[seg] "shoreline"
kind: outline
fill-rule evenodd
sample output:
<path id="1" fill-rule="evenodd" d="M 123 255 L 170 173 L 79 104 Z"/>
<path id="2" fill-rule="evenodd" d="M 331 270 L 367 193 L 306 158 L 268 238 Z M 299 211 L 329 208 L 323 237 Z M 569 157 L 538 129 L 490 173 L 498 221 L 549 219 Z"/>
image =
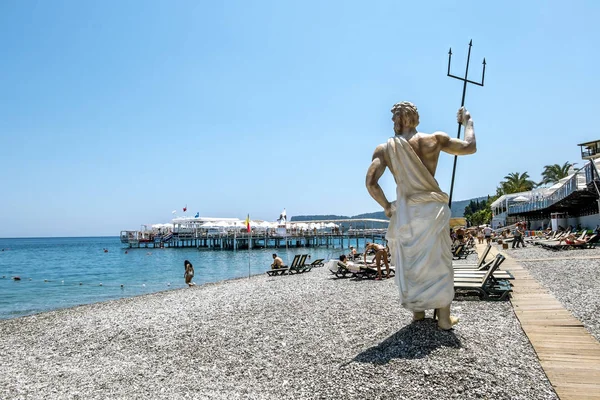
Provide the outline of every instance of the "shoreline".
<path id="1" fill-rule="evenodd" d="M 150 296 L 161 293 L 178 291 L 181 290 L 193 290 L 193 288 L 199 288 L 210 285 L 217 285 L 223 283 L 245 279 L 247 280 L 262 275 L 260 274 L 253 274 L 249 277 L 237 277 L 211 282 L 206 282 L 202 284 L 189 287 L 169 288 L 155 292 L 138 294 L 113 299 L 81 304 L 37 312 L 30 314 L 9 318 L 0 318 L 0 324 L 4 321 L 10 321 L 25 318 L 38 316 L 43 314 L 74 309 L 81 307 L 90 306 L 100 304 L 116 302 L 129 299 L 141 297 Z M 9 279 L 8 277 L 3 279 Z"/>
<path id="2" fill-rule="evenodd" d="M 0 351 L 5 361 L 0 367 L 0 398 L 45 398 L 214 398 L 301 399 L 316 398 L 383 399 L 414 398 L 557 398 L 527 338 L 520 327 L 509 302 L 454 301 L 452 311 L 462 319 L 453 331 L 438 330 L 429 313 L 426 320 L 411 324 L 411 313 L 399 306 L 397 288 L 393 281 L 357 281 L 350 279 L 336 279 L 323 267 L 298 275 L 269 277 L 264 274 L 196 286 L 189 290 L 170 290 L 0 321 Z"/>

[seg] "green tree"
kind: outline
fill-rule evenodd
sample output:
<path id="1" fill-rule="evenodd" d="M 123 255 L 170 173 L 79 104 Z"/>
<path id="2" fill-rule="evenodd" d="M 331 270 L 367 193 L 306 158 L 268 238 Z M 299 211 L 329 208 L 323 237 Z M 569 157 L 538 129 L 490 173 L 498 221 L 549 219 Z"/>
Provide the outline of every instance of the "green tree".
<path id="1" fill-rule="evenodd" d="M 472 226 L 476 226 L 484 224 L 488 224 L 491 223 L 492 215 L 491 209 L 489 208 L 485 208 L 480 210 L 479 210 L 471 215 L 471 219 L 470 222 Z"/>
<path id="2" fill-rule="evenodd" d="M 481 214 L 482 211 L 489 210 L 490 216 L 491 221 L 491 209 L 487 205 L 486 199 L 481 201 L 477 200 L 475 201 L 471 200 L 469 204 L 465 208 L 464 213 L 464 217 L 469 221 L 471 225 L 479 225 L 483 223 L 478 221 L 483 217 Z"/>
<path id="3" fill-rule="evenodd" d="M 557 183 L 561 179 L 568 176 L 568 171 L 573 165 L 572 163 L 566 162 L 561 166 L 558 164 L 548 165 L 544 166 L 544 170 L 542 173 L 542 181 L 537 185 L 539 186 Z"/>
<path id="4" fill-rule="evenodd" d="M 497 194 L 506 194 L 530 191 L 536 186 L 535 182 L 531 180 L 527 172 L 523 173 L 513 172 L 504 177 L 504 181 L 500 182 L 500 186 L 497 190 Z"/>

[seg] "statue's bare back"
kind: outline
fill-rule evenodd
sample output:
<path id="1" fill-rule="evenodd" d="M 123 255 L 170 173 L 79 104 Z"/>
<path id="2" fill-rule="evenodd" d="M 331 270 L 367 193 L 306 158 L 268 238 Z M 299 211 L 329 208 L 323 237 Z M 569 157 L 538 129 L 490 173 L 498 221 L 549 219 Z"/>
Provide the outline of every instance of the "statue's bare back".
<path id="1" fill-rule="evenodd" d="M 393 118 L 395 135 L 404 138 L 411 146 L 428 171 L 435 177 L 440 151 L 455 155 L 468 155 L 476 152 L 476 142 L 474 131 L 473 122 L 469 113 L 466 109 L 460 108 L 457 114 L 457 121 L 465 127 L 465 140 L 451 138 L 447 133 L 439 131 L 431 134 L 416 131 L 419 121 L 415 106 L 415 117 L 394 113 Z M 388 157 L 386 149 L 387 143 L 377 146 L 374 152 L 372 163 L 367 173 L 367 187 L 371 195 L 383 208 L 387 216 L 391 217 L 391 205 L 383 193 L 377 182 L 388 167 L 396 179 L 397 174 L 392 169 L 392 164 Z"/>

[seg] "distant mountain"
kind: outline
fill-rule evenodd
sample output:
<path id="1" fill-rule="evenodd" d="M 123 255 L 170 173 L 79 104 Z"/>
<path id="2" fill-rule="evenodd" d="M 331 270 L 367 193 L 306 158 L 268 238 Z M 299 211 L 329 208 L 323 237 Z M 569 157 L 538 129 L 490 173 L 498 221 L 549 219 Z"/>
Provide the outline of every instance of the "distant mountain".
<path id="1" fill-rule="evenodd" d="M 388 220 L 383 211 L 370 213 L 360 214 L 352 217 L 336 215 L 305 215 L 293 216 L 290 221 L 303 221 L 326 220 L 360 219 L 379 219 Z M 360 229 L 369 228 L 385 228 L 388 223 L 368 222 L 351 224 L 349 223 L 343 222 L 339 224 L 343 230 L 349 229 L 351 227 Z"/>
<path id="2" fill-rule="evenodd" d="M 305 215 L 293 216 L 290 221 L 304 221 L 323 220 L 346 219 L 381 219 L 385 220 L 389 219 L 385 215 L 383 211 L 359 214 L 351 217 L 338 215 Z M 465 207 L 472 201 L 477 201 L 486 200 L 488 196 L 484 196 L 480 197 L 474 198 L 468 200 L 454 201 L 451 208 L 451 217 L 463 217 Z"/>
<path id="3" fill-rule="evenodd" d="M 380 219 L 389 220 L 383 211 L 377 211 L 379 212 L 375 212 L 360 214 L 353 217 L 351 218 L 362 219 L 360 218 L 367 219 Z"/>
<path id="4" fill-rule="evenodd" d="M 388 219 L 383 211 L 378 212 L 366 213 L 353 216 L 329 215 L 300 215 L 291 217 L 290 221 L 303 221 L 326 220 L 332 220 L 355 219 L 382 219 L 386 220 Z"/>
<path id="5" fill-rule="evenodd" d="M 290 220 L 291 221 L 304 221 L 325 220 L 349 219 L 351 218 L 347 216 L 333 215 L 300 215 L 296 216 L 292 216 Z"/>
<path id="6" fill-rule="evenodd" d="M 466 200 L 457 201 L 453 201 L 452 203 L 451 210 L 451 217 L 463 217 L 464 215 L 464 210 L 467 205 L 472 201 L 476 201 L 487 200 L 487 196 L 482 196 L 484 197 L 479 197 Z"/>

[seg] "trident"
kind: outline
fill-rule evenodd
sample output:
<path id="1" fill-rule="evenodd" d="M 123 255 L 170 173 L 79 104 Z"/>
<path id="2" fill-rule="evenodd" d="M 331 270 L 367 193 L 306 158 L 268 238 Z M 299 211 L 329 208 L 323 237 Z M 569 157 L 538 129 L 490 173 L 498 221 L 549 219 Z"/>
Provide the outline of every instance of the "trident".
<path id="1" fill-rule="evenodd" d="M 464 82 L 462 94 L 461 107 L 464 107 L 466 93 L 467 83 L 473 84 L 484 87 L 484 80 L 486 64 L 485 57 L 483 60 L 483 69 L 481 83 L 472 81 L 468 79 L 468 73 L 470 58 L 472 44 L 472 40 L 469 41 L 469 46 L 465 74 L 464 78 L 459 77 L 451 74 L 450 72 L 450 68 L 452 52 L 450 47 L 449 54 L 448 65 L 448 69 L 447 76 L 457 79 Z M 449 198 L 449 208 L 452 204 L 453 190 L 457 160 L 457 156 L 455 154 L 454 160 L 451 183 Z M 457 139 L 460 139 L 462 125 L 459 121 L 458 128 Z"/>

